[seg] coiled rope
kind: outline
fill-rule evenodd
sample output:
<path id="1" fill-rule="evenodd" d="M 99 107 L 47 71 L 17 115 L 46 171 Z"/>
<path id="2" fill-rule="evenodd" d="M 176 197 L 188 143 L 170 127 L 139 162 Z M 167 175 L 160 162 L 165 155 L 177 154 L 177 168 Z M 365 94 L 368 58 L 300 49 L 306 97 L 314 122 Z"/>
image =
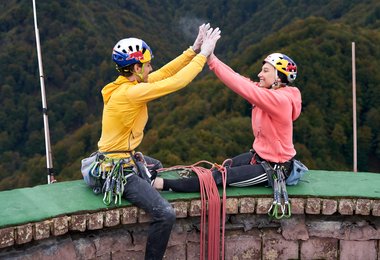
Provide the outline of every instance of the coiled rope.
<path id="1" fill-rule="evenodd" d="M 159 172 L 186 169 L 193 171 L 198 177 L 200 185 L 201 205 L 200 245 L 200 259 L 202 260 L 206 259 L 206 237 L 207 221 L 208 223 L 208 236 L 207 259 L 220 259 L 220 255 L 224 260 L 224 252 L 225 248 L 224 243 L 225 230 L 226 212 L 226 195 L 227 173 L 226 165 L 231 162 L 231 159 L 226 159 L 222 165 L 214 164 L 204 160 L 188 166 L 175 166 L 159 170 Z M 212 175 L 212 169 L 216 169 L 221 173 L 223 189 L 222 202 L 221 206 L 219 191 Z M 210 165 L 211 169 L 198 166 L 203 163 Z M 220 221 L 222 221 L 222 228 L 220 228 Z M 222 235 L 220 235 L 220 229 L 222 229 Z M 220 251 L 220 243 L 222 247 Z M 207 220 L 208 215 L 208 221 Z"/>

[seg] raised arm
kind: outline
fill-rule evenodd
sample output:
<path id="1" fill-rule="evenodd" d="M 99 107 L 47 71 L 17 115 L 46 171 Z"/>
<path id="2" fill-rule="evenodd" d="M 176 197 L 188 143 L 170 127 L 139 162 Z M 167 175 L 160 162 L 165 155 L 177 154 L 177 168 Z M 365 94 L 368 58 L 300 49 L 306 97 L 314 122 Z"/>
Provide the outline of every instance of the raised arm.
<path id="1" fill-rule="evenodd" d="M 203 68 L 207 60 L 207 58 L 214 50 L 216 43 L 220 37 L 220 32 L 219 28 L 213 29 L 212 28 L 207 31 L 202 43 L 200 53 L 194 58 L 185 66 L 174 75 L 165 79 L 159 81 L 146 83 L 141 83 L 131 87 L 128 90 L 128 96 L 136 102 L 148 102 L 155 99 L 173 92 L 178 90 L 184 87 L 190 83 L 199 73 Z"/>
<path id="2" fill-rule="evenodd" d="M 228 87 L 236 93 L 245 99 L 251 104 L 259 107 L 268 113 L 277 116 L 281 116 L 281 109 L 278 109 L 289 105 L 290 103 L 287 95 L 283 95 L 280 91 L 271 89 L 261 88 L 259 87 L 257 82 L 254 82 L 247 78 L 239 74 L 234 71 L 227 65 L 218 59 L 215 55 L 211 55 L 208 62 L 210 68 L 221 81 Z"/>
<path id="3" fill-rule="evenodd" d="M 198 34 L 195 40 L 193 45 L 183 52 L 183 54 L 174 59 L 158 70 L 154 72 L 149 75 L 149 82 L 156 82 L 165 79 L 174 75 L 191 61 L 196 55 L 200 51 L 203 40 L 207 32 L 210 28 L 210 24 L 202 24 L 199 28 Z"/>
<path id="4" fill-rule="evenodd" d="M 188 85 L 199 73 L 203 68 L 206 62 L 206 58 L 203 54 L 199 54 L 194 58 L 185 66 L 175 74 L 162 80 L 154 82 L 142 83 L 132 86 L 128 89 L 128 93 L 127 97 L 136 102 L 140 102 L 145 103 L 176 91 Z"/>

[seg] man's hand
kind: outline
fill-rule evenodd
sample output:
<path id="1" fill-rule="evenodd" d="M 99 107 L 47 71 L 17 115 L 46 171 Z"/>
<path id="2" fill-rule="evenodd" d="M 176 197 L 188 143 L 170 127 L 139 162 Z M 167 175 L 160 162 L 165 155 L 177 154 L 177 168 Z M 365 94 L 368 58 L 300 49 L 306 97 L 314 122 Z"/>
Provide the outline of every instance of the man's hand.
<path id="1" fill-rule="evenodd" d="M 204 36 L 205 38 L 206 33 L 210 27 L 210 25 L 208 22 L 207 24 L 203 24 L 200 26 L 199 27 L 199 31 L 196 39 L 193 45 L 192 44 L 192 49 L 197 53 L 199 53 L 201 46 L 203 42 Z"/>

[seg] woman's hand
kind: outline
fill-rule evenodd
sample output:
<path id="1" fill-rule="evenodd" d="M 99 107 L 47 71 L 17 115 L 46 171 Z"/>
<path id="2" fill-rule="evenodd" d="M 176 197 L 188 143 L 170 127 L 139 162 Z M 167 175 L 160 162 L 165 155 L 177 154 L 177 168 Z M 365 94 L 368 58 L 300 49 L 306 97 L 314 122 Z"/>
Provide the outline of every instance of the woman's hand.
<path id="1" fill-rule="evenodd" d="M 220 39 L 221 35 L 220 36 L 221 32 L 220 29 L 218 27 L 214 29 L 212 28 L 211 28 L 207 31 L 202 43 L 201 47 L 201 51 L 200 53 L 205 56 L 208 57 L 213 53 L 216 45 L 216 42 Z"/>

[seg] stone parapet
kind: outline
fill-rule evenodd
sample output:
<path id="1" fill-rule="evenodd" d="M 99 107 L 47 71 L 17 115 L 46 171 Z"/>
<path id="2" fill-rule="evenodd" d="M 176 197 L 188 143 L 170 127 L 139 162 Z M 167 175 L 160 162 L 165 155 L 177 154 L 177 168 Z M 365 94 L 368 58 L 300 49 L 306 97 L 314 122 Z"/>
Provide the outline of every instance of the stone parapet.
<path id="1" fill-rule="evenodd" d="M 363 248 L 374 257 L 369 259 L 379 259 L 380 221 L 380 200 L 371 199 L 339 198 L 291 198 L 293 216 L 289 219 L 275 220 L 268 217 L 267 212 L 272 202 L 272 198 L 266 197 L 255 198 L 251 197 L 229 197 L 226 202 L 226 211 L 228 215 L 226 226 L 225 253 L 226 259 L 233 259 L 233 256 L 250 257 L 246 259 L 288 259 L 307 259 L 311 258 L 326 259 L 337 259 L 337 255 L 355 255 L 357 248 Z M 130 244 L 128 254 L 137 258 L 142 258 L 146 236 L 144 232 L 136 231 L 132 236 L 130 229 L 147 230 L 150 220 L 150 216 L 135 206 L 118 207 L 96 212 L 81 213 L 64 216 L 59 216 L 37 222 L 8 227 L 0 228 L 0 258 L 19 254 L 29 254 L 18 251 L 21 247 L 30 248 L 37 244 L 54 243 L 66 248 L 67 250 L 57 251 L 58 256 L 67 255 L 79 259 L 86 254 L 86 259 L 92 256 L 98 258 L 108 254 L 113 259 L 121 259 L 125 250 L 121 240 L 126 245 Z M 172 233 L 172 237 L 166 255 L 177 260 L 179 251 L 185 254 L 179 259 L 193 259 L 197 254 L 199 247 L 197 231 L 190 228 L 198 225 L 201 207 L 200 199 L 190 200 L 171 201 L 177 216 L 177 223 Z M 32 259 L 44 259 L 44 253 L 39 251 L 38 256 L 24 255 Z M 121 242 L 115 238 L 110 229 L 120 235 Z M 114 248 L 112 252 L 108 250 Z"/>

